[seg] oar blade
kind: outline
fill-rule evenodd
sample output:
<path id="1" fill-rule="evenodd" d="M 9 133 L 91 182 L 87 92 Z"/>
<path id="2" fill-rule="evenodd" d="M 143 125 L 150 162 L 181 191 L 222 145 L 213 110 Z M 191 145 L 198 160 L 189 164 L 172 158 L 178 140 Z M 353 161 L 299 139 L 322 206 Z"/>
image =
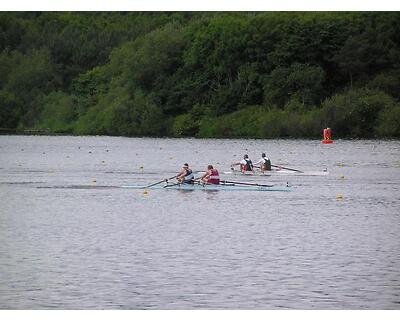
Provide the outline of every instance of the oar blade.
<path id="1" fill-rule="evenodd" d="M 287 170 L 291 171 L 300 172 L 298 173 L 303 173 L 303 171 L 291 168 L 280 166 L 274 165 L 270 165 L 273 167 Z"/>
<path id="2" fill-rule="evenodd" d="M 164 182 L 168 182 L 167 181 L 176 177 L 176 175 L 173 176 L 169 178 L 166 178 L 155 183 L 145 186 L 145 188 L 149 188 Z"/>
<path id="3" fill-rule="evenodd" d="M 274 185 L 259 184 L 255 183 L 248 183 L 244 182 L 234 181 L 221 180 L 221 182 L 226 184 L 241 185 L 253 186 L 268 187 L 274 187 Z"/>

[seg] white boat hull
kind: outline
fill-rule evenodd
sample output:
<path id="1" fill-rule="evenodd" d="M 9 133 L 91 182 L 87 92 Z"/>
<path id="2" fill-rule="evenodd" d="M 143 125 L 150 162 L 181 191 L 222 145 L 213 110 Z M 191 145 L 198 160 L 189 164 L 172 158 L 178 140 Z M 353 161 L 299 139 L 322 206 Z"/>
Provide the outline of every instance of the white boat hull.
<path id="1" fill-rule="evenodd" d="M 288 176 L 325 176 L 329 174 L 329 172 L 327 171 L 309 171 L 299 172 L 282 169 L 283 170 L 275 170 L 262 172 L 258 171 L 252 172 L 243 172 L 236 170 L 223 172 L 223 174 L 227 175 L 240 176 L 266 176 L 264 177 L 273 176 L 281 176 L 279 175 Z"/>

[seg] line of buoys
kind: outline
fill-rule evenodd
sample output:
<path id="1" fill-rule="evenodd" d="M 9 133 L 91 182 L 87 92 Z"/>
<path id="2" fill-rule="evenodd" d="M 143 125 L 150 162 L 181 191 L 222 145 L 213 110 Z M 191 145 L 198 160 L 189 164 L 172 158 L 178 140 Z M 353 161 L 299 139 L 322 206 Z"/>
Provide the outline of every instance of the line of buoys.
<path id="1" fill-rule="evenodd" d="M 327 128 L 323 129 L 323 138 L 322 143 L 325 144 L 330 144 L 334 142 L 331 138 L 331 130 L 330 128 Z"/>

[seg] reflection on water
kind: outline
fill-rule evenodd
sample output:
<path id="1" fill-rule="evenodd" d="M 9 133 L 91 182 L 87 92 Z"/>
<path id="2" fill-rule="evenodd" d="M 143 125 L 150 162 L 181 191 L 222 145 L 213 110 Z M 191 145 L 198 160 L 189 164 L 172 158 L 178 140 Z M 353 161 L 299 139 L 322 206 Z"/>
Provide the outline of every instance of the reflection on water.
<path id="1" fill-rule="evenodd" d="M 0 160 L 0 308 L 5 309 L 233 309 L 398 309 L 400 305 L 400 162 L 400 143 L 396 141 L 338 141 L 333 145 L 321 145 L 319 141 L 299 140 L 244 140 L 138 139 L 103 137 L 52 137 L 0 136 L 1 155 Z M 147 185 L 171 176 L 186 162 L 200 172 L 209 162 L 224 172 L 245 153 L 256 159 L 265 151 L 275 164 L 308 171 L 329 170 L 329 176 L 302 176 L 234 177 L 247 182 L 284 185 L 288 182 L 293 186 L 293 192 L 264 192 L 169 190 L 131 190 L 118 187 L 129 184 Z"/>

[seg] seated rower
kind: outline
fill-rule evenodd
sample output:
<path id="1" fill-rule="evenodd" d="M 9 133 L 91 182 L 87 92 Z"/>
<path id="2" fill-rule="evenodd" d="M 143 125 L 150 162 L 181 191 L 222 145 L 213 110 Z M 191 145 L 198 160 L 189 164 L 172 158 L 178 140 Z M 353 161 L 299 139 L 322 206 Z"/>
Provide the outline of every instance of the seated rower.
<path id="1" fill-rule="evenodd" d="M 213 184 L 218 184 L 220 183 L 220 179 L 219 174 L 217 169 L 214 169 L 212 165 L 208 165 L 207 167 L 207 171 L 201 178 L 201 179 L 204 183 Z"/>
<path id="2" fill-rule="evenodd" d="M 241 162 L 234 163 L 230 166 L 240 165 L 242 173 L 245 173 L 246 171 L 250 171 L 254 172 L 253 164 L 251 160 L 250 160 L 248 155 L 246 154 L 245 153 L 243 160 L 239 161 Z"/>
<path id="3" fill-rule="evenodd" d="M 194 176 L 192 171 L 187 163 L 185 163 L 182 168 L 182 170 L 178 173 L 177 177 L 176 177 L 179 183 L 184 183 L 193 184 L 194 180 Z"/>
<path id="4" fill-rule="evenodd" d="M 262 158 L 257 162 L 253 165 L 260 165 L 260 168 L 261 172 L 267 171 L 271 171 L 272 170 L 271 161 L 269 158 L 267 158 L 265 153 L 262 153 Z"/>

